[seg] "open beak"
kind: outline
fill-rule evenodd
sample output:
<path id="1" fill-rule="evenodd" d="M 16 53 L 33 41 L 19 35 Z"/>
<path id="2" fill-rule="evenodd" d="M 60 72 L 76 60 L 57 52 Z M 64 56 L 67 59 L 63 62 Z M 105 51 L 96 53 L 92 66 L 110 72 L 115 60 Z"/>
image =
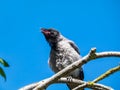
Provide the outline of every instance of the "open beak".
<path id="1" fill-rule="evenodd" d="M 41 28 L 41 32 L 45 35 L 49 35 L 50 33 L 50 31 L 49 30 L 45 28 Z"/>

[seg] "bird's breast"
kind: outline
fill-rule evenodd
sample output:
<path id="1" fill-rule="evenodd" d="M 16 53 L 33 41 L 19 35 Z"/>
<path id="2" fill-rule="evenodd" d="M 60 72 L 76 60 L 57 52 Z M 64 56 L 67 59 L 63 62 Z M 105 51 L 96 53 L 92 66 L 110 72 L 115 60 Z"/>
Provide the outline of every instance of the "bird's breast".
<path id="1" fill-rule="evenodd" d="M 50 55 L 50 59 L 49 62 L 50 66 L 55 73 L 61 70 L 66 67 L 80 58 L 80 56 L 69 44 L 65 42 L 60 42 L 62 43 L 58 43 L 56 51 L 55 49 L 51 49 Z"/>

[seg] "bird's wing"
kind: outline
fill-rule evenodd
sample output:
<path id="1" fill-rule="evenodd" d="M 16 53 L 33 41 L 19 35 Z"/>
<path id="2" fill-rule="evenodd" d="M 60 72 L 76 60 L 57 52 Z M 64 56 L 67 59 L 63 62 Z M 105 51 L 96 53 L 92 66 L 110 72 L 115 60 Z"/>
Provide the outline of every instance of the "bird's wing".
<path id="1" fill-rule="evenodd" d="M 80 53 L 80 52 L 78 48 L 75 44 L 74 42 L 70 41 L 69 42 L 69 43 L 75 50 L 79 55 Z"/>

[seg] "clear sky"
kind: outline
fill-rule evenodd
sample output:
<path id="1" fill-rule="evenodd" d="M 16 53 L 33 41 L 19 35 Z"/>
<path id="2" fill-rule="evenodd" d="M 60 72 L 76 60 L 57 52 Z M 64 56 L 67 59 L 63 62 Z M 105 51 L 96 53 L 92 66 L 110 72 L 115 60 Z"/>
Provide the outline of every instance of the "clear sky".
<path id="1" fill-rule="evenodd" d="M 97 52 L 108 51 L 120 51 L 120 40 L 119 42 L 120 34 L 120 0 L 1 0 L 0 3 L 0 57 L 4 58 L 10 65 L 10 68 L 4 68 L 7 76 L 7 81 L 5 82 L 3 78 L 0 77 L 0 90 L 16 90 L 21 87 L 28 84 L 42 80 L 51 76 L 54 74 L 51 70 L 48 65 L 48 60 L 50 48 L 48 44 L 43 36 L 40 31 L 40 27 L 45 27 L 47 28 L 52 27 L 58 29 L 63 35 L 72 40 L 77 44 L 80 50 L 82 56 L 86 55 L 92 47 L 97 47 Z M 105 58 L 94 61 L 90 62 L 84 66 L 85 80 L 90 81 L 103 73 L 107 70 L 118 65 L 119 65 L 120 59 L 118 58 Z M 120 90 L 120 72 L 118 72 L 99 82 L 100 83 L 113 87 L 116 90 Z M 57 84 L 49 86 L 48 90 L 69 90 L 66 86 L 62 84 Z"/>

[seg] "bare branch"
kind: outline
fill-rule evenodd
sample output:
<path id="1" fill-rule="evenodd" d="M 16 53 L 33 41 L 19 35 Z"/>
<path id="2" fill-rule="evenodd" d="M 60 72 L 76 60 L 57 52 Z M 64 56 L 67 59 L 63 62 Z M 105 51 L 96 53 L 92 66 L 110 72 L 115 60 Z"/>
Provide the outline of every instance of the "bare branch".
<path id="1" fill-rule="evenodd" d="M 91 82 L 95 83 L 103 79 L 116 72 L 120 70 L 120 66 L 116 66 L 118 67 L 115 67 L 111 69 L 110 69 L 106 72 Z"/>
<path id="2" fill-rule="evenodd" d="M 70 81 L 66 78 L 60 78 L 57 83 L 70 83 L 79 84 L 79 85 L 80 90 L 82 88 L 89 88 L 97 90 L 114 90 L 112 88 L 101 84 L 93 83 L 80 80 L 72 78 Z M 78 90 L 78 87 L 75 88 L 71 90 Z M 56 83 L 56 82 L 55 81 L 55 83 Z"/>
<path id="3" fill-rule="evenodd" d="M 80 67 L 84 64 L 85 64 L 90 61 L 98 58 L 107 57 L 120 57 L 120 52 L 106 52 L 96 53 L 96 48 L 92 48 L 88 54 L 88 55 L 85 56 L 79 60 L 68 66 L 54 75 L 48 79 L 43 82 L 42 82 L 33 90 L 42 90 L 46 89 L 46 87 L 52 83 L 57 82 L 57 80 L 61 78 L 62 77 L 66 76 L 68 74 L 72 71 L 79 67 Z M 22 90 L 27 90 L 25 89 L 19 89 Z"/>
<path id="4" fill-rule="evenodd" d="M 100 84 L 91 82 L 87 82 L 83 81 L 82 83 L 84 83 L 79 85 L 73 89 L 71 90 L 78 90 L 84 88 L 90 88 L 96 90 L 115 90 L 111 88 L 111 87 L 103 85 L 104 84 Z"/>
<path id="5" fill-rule="evenodd" d="M 118 66 L 111 69 L 110 69 L 106 72 L 98 77 L 99 77 L 92 81 L 92 82 L 90 82 L 91 85 L 93 85 L 99 81 L 120 70 L 120 66 Z M 85 84 L 79 85 L 72 90 L 78 90 L 78 89 L 84 88 L 84 87 L 89 87 L 89 85 L 87 86 L 87 83 L 84 83 Z M 106 87 L 102 85 L 102 90 L 105 89 L 105 90 L 114 90 L 111 88 L 108 87 L 108 88 L 106 88 L 106 89 L 104 88 L 103 87 Z M 101 87 L 99 88 L 98 87 L 96 89 L 98 89 L 99 90 L 100 89 L 101 90 Z M 96 86 L 93 86 L 94 87 L 94 90 Z M 88 83 L 89 83 L 89 82 Z"/>
<path id="6" fill-rule="evenodd" d="M 20 89 L 18 90 L 32 90 L 37 86 L 39 85 L 39 82 L 35 82 L 37 83 L 33 83 L 24 87 L 23 87 Z"/>
<path id="7" fill-rule="evenodd" d="M 82 89 L 86 87 L 87 87 L 87 83 L 86 83 L 79 85 L 76 87 L 71 90 L 77 90 Z"/>
<path id="8" fill-rule="evenodd" d="M 89 82 L 85 82 L 84 84 L 80 85 L 79 85 L 73 89 L 71 90 L 79 90 L 85 88 L 90 88 L 94 90 L 114 90 L 112 88 L 101 84 L 97 84 L 97 83 L 92 84 Z"/>
<path id="9" fill-rule="evenodd" d="M 94 89 L 98 90 L 96 89 L 101 90 L 102 89 L 103 90 L 111 90 L 113 89 L 109 87 L 101 84 L 95 84 L 97 83 L 91 84 L 91 82 L 87 82 L 80 80 L 72 78 L 73 79 L 69 81 L 68 79 L 64 77 L 65 78 L 61 78 L 56 82 L 51 83 L 51 84 L 56 83 L 69 83 L 80 84 L 81 87 L 78 88 L 85 88 L 83 87 Z M 43 80 L 39 82 L 38 82 L 28 85 L 27 86 L 20 89 L 18 90 L 46 90 L 44 89 L 37 89 L 39 88 L 39 84 L 41 84 L 47 80 L 49 80 L 49 78 L 48 78 L 44 80 Z M 74 89 L 72 90 L 74 90 L 78 89 L 76 88 Z M 100 89 L 98 89 L 99 87 Z M 46 87 L 47 89 L 47 86 Z"/>
<path id="10" fill-rule="evenodd" d="M 37 88 L 37 86 L 38 86 L 43 83 L 50 79 L 51 78 L 47 78 L 47 79 L 42 80 L 38 82 L 30 84 L 19 89 L 20 90 L 33 90 Z M 44 90 L 46 89 L 42 89 L 40 90 Z M 47 87 L 46 85 L 45 87 Z"/>

